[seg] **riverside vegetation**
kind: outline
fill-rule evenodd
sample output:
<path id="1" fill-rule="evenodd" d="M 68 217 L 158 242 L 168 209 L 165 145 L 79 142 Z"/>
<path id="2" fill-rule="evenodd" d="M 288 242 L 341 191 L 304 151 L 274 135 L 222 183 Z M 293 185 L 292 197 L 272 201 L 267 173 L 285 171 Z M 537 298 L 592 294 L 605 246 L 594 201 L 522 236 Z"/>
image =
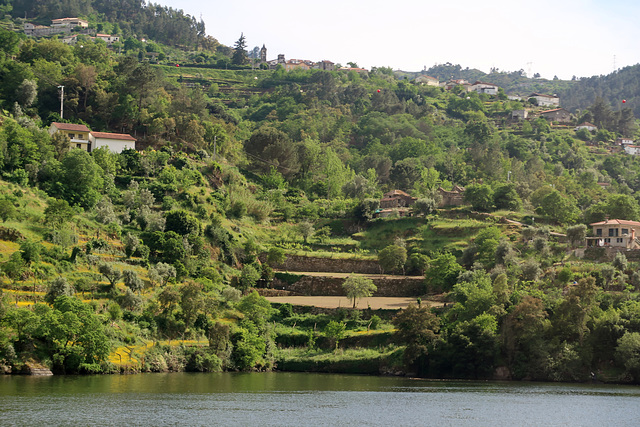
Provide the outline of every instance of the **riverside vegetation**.
<path id="1" fill-rule="evenodd" d="M 640 220 L 637 192 L 640 187 L 640 163 L 636 157 L 610 151 L 612 139 L 638 133 L 633 111 L 613 109 L 604 99 L 595 99 L 572 120 L 594 122 L 601 128 L 594 134 L 539 118 L 521 122 L 510 121 L 510 112 L 528 103 L 508 100 L 504 92 L 491 96 L 419 85 L 382 66 L 369 72 L 253 70 L 244 63 L 244 40 L 231 49 L 195 30 L 192 40 L 178 46 L 151 39 L 144 44 L 132 35 L 133 22 L 83 3 L 92 25 L 123 35 L 125 42 L 114 49 L 87 38 L 73 47 L 52 39 L 28 40 L 10 29 L 21 21 L 5 19 L 0 34 L 0 172 L 0 270 L 0 368 L 9 374 L 45 367 L 57 373 L 103 373 L 153 371 L 286 370 L 406 374 L 443 378 L 504 378 L 563 381 L 600 380 L 628 382 L 640 381 L 640 308 L 638 263 L 619 254 L 613 262 L 596 262 L 574 257 L 574 249 L 583 244 L 587 224 L 606 217 Z M 425 277 L 414 304 L 403 310 L 325 309 L 269 303 L 264 296 L 284 294 L 272 288 L 297 281 L 304 273 L 288 274 L 277 269 L 290 255 L 377 261 L 384 272 Z M 139 149 L 115 154 L 105 149 L 84 152 L 45 130 L 52 121 L 60 121 L 57 85 L 65 85 L 64 118 L 97 129 L 137 134 Z M 373 218 L 383 192 L 399 188 L 418 198 L 411 218 Z M 464 207 L 437 209 L 439 186 L 449 190 L 454 184 L 466 187 Z M 354 279 L 345 291 L 354 301 L 377 288 Z M 146 52 L 164 53 L 157 65 L 143 60 Z M 128 17 L 147 10 L 132 8 Z"/>

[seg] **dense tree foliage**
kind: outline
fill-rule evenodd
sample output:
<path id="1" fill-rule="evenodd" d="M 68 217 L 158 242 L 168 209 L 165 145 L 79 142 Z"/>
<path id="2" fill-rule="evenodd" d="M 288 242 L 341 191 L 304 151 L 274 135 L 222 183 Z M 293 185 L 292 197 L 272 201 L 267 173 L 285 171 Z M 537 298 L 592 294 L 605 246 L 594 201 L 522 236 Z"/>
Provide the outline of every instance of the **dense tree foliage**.
<path id="1" fill-rule="evenodd" d="M 0 367 L 19 371 L 29 358 L 66 373 L 111 372 L 120 369 L 163 371 L 186 369 L 196 371 L 269 369 L 288 352 L 332 352 L 364 342 L 394 343 L 376 350 L 375 366 L 435 377 L 492 378 L 498 368 L 512 379 L 587 380 L 593 371 L 604 370 L 623 381 L 640 381 L 638 350 L 640 276 L 635 258 L 619 256 L 611 262 L 594 263 L 576 256 L 603 260 L 598 248 L 583 250 L 592 223 L 609 219 L 639 220 L 640 161 L 613 145 L 617 137 L 637 135 L 634 113 L 595 88 L 569 123 L 553 123 L 538 115 L 545 107 L 507 99 L 505 91 L 492 95 L 425 85 L 383 67 L 366 72 L 268 69 L 251 70 L 245 63 L 246 40 L 242 34 L 233 51 L 204 34 L 204 25 L 181 11 L 141 2 L 58 2 L 14 1 L 14 16 L 33 12 L 40 21 L 69 14 L 87 17 L 93 30 L 119 34 L 123 41 L 110 47 L 79 33 L 76 46 L 65 45 L 58 38 L 30 39 L 0 28 L 0 188 L 0 218 L 3 222 L 0 287 L 12 296 L 0 299 Z M 317 255 L 316 262 L 368 262 L 385 273 L 416 274 L 397 290 L 415 294 L 416 303 L 392 316 L 371 310 L 340 309 L 316 315 L 286 304 L 275 310 L 255 289 L 271 295 L 286 294 L 310 279 L 276 269 L 289 268 L 302 255 Z M 508 89 L 567 94 L 567 102 L 574 102 L 569 88 L 603 85 L 603 81 L 548 82 L 498 70 L 487 74 L 446 63 L 426 71 L 435 77 L 489 80 Z M 47 133 L 50 123 L 61 120 L 59 86 L 64 86 L 64 118 L 95 130 L 128 133 L 137 138 L 136 150 L 77 149 L 68 137 Z M 355 301 L 377 290 L 369 278 L 350 276 L 341 290 Z M 411 207 L 388 208 L 381 196 L 392 190 L 404 190 L 416 199 Z M 572 130 L 582 121 L 599 125 L 597 133 Z M 527 107 L 531 119 L 515 121 L 510 113 Z M 331 362 L 296 362 L 299 369 Z M 633 70 L 622 70 L 604 81 L 615 81 Z M 173 345 L 177 339 L 197 342 L 193 347 Z"/>

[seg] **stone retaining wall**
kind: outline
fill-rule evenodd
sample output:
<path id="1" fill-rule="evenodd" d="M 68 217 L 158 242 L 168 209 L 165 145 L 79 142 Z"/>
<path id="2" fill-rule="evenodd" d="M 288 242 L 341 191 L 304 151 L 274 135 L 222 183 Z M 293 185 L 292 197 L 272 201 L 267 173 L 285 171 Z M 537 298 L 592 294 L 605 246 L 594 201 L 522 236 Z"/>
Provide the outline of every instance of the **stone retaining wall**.
<path id="1" fill-rule="evenodd" d="M 295 272 L 325 272 L 348 273 L 371 274 L 377 274 L 381 273 L 380 267 L 377 260 L 342 259 L 336 258 L 324 258 L 308 257 L 296 255 L 287 255 L 286 261 L 276 267 L 277 269 Z"/>
<path id="2" fill-rule="evenodd" d="M 280 290 L 289 291 L 291 295 L 314 296 L 344 296 L 345 294 L 342 285 L 345 279 L 341 278 L 325 277 L 305 276 L 292 285 L 277 279 L 272 283 L 272 288 Z M 412 277 L 397 279 L 393 279 L 381 277 L 372 280 L 377 287 L 377 291 L 372 295 L 375 297 L 416 297 L 422 295 L 426 292 L 424 281 L 421 277 Z"/>
<path id="3" fill-rule="evenodd" d="M 617 253 L 620 252 L 630 261 L 636 261 L 640 260 L 640 249 L 629 249 L 622 247 L 590 247 L 585 249 L 577 249 L 575 252 L 576 256 L 581 257 L 585 259 L 602 262 L 609 262 L 614 260 Z"/>

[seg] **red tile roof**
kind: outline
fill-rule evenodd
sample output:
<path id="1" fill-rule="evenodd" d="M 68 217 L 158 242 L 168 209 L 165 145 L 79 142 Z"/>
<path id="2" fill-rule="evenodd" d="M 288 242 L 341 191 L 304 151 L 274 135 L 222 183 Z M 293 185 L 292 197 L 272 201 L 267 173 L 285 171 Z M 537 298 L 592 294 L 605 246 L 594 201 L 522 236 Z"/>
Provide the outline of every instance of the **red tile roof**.
<path id="1" fill-rule="evenodd" d="M 126 134 L 111 133 L 103 132 L 91 132 L 92 136 L 95 138 L 111 139 L 122 140 L 136 141 L 136 139 L 130 135 Z"/>
<path id="2" fill-rule="evenodd" d="M 75 131 L 86 132 L 90 132 L 89 128 L 88 127 L 84 125 L 65 123 L 53 122 L 52 125 L 56 127 L 59 130 Z"/>
<path id="3" fill-rule="evenodd" d="M 590 226 L 611 225 L 624 225 L 631 226 L 640 227 L 640 222 L 636 221 L 623 220 L 615 219 L 611 219 L 599 222 L 590 224 Z"/>

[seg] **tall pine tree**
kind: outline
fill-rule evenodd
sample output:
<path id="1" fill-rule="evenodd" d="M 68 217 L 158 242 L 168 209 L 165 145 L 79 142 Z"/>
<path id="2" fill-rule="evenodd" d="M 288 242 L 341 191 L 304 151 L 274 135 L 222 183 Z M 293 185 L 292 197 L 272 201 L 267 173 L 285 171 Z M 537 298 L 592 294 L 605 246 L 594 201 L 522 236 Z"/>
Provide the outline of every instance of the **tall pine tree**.
<path id="1" fill-rule="evenodd" d="M 244 65 L 247 61 L 246 40 L 242 32 L 240 38 L 236 42 L 234 46 L 234 52 L 232 58 L 232 63 L 236 65 Z"/>

